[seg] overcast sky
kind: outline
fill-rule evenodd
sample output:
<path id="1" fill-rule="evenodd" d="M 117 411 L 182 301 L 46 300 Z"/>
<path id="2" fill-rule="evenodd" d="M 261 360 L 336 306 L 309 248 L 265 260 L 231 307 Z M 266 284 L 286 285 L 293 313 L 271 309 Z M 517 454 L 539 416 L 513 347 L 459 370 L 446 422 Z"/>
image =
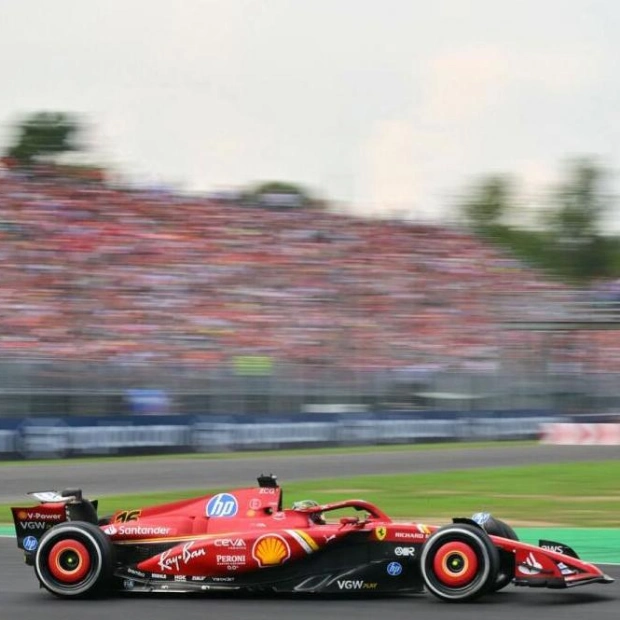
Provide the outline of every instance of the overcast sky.
<path id="1" fill-rule="evenodd" d="M 439 217 L 464 187 L 483 172 L 511 172 L 523 180 L 525 195 L 534 196 L 557 178 L 562 160 L 575 155 L 594 154 L 613 170 L 620 167 L 620 4 L 616 0 L 49 0 L 0 0 L 0 145 L 7 145 L 11 125 L 24 113 L 45 109 L 78 112 L 87 115 L 93 126 L 92 139 L 97 158 L 151 181 L 170 182 L 198 190 L 244 185 L 255 180 L 278 179 L 302 182 L 328 198 L 354 204 L 361 213 L 408 212 L 420 217 Z"/>

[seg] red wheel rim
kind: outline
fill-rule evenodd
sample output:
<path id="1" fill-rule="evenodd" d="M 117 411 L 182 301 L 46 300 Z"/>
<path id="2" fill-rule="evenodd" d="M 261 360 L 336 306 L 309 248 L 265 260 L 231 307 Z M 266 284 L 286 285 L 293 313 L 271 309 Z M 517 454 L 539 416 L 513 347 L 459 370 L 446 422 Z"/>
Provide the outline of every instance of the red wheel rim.
<path id="1" fill-rule="evenodd" d="M 435 555 L 433 562 L 433 566 L 434 572 L 438 580 L 444 584 L 451 587 L 461 587 L 468 584 L 477 574 L 479 563 L 478 558 L 475 552 L 470 546 L 463 542 L 453 541 L 445 544 L 440 547 Z"/>
<path id="2" fill-rule="evenodd" d="M 91 565 L 90 555 L 85 545 L 77 540 L 62 540 L 55 544 L 51 549 L 48 558 L 48 567 L 51 575 L 57 580 L 66 583 L 76 583 L 83 579 L 89 572 Z"/>

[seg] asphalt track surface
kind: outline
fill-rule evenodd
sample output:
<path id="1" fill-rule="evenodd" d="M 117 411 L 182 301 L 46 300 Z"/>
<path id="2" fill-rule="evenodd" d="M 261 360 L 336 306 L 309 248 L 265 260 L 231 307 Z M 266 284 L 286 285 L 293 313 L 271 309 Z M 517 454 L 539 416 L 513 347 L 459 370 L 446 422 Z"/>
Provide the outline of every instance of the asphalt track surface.
<path id="1" fill-rule="evenodd" d="M 448 605 L 429 595 L 388 598 L 302 598 L 279 596 L 255 598 L 233 594 L 196 596 L 160 595 L 121 595 L 107 600 L 85 601 L 58 600 L 39 588 L 31 568 L 23 564 L 22 556 L 11 539 L 0 539 L 0 620 L 45 618 L 51 620 L 78 618 L 82 620 L 166 620 L 177 619 L 258 620 L 308 620 L 319 616 L 321 620 L 372 619 L 398 620 L 415 617 L 431 620 L 473 619 L 480 620 L 523 620 L 528 617 L 550 620 L 581 620 L 586 617 L 602 620 L 620 618 L 620 583 L 595 585 L 560 591 L 508 587 L 503 591 L 466 605 Z M 0 466 L 1 501 L 12 501 L 26 490 L 82 486 L 90 495 L 177 488 L 194 488 L 251 484 L 258 471 L 278 472 L 281 482 L 314 478 L 377 473 L 420 472 L 479 467 L 491 467 L 538 463 L 587 462 L 620 458 L 618 448 L 527 446 L 502 446 L 497 448 L 430 451 L 284 457 L 269 456 L 236 460 L 195 460 L 173 459 L 133 462 L 105 462 L 32 465 L 26 467 Z M 605 571 L 620 582 L 620 566 L 606 566 Z"/>
<path id="2" fill-rule="evenodd" d="M 373 451 L 372 446 L 365 453 L 324 453 L 316 455 L 279 456 L 269 455 L 235 459 L 183 459 L 177 458 L 130 460 L 68 461 L 41 464 L 31 463 L 25 466 L 5 464 L 0 466 L 0 503 L 23 501 L 25 492 L 79 487 L 87 497 L 137 492 L 142 493 L 178 489 L 206 489 L 231 486 L 250 486 L 255 484 L 256 477 L 260 472 L 275 473 L 283 487 L 287 482 L 311 479 L 373 474 L 410 473 L 551 463 L 600 461 L 620 458 L 620 449 L 616 446 L 552 446 L 536 445 L 501 445 L 497 447 L 441 449 L 437 450 L 409 450 L 389 452 Z"/>

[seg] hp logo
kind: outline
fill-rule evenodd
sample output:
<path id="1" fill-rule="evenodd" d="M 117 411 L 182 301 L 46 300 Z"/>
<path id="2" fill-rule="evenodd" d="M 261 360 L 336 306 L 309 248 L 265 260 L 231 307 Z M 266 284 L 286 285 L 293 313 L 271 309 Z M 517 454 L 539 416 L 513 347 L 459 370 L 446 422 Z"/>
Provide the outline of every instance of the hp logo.
<path id="1" fill-rule="evenodd" d="M 37 539 L 33 536 L 28 536 L 24 538 L 23 543 L 23 548 L 27 551 L 33 551 L 37 549 L 38 543 Z"/>
<path id="2" fill-rule="evenodd" d="M 390 562 L 387 567 L 387 571 L 388 575 L 393 576 L 399 576 L 402 572 L 402 566 L 400 563 L 396 562 Z"/>
<path id="3" fill-rule="evenodd" d="M 233 495 L 226 493 L 220 493 L 211 498 L 207 504 L 206 509 L 206 515 L 209 517 L 232 517 L 236 515 L 238 510 L 238 504 L 236 499 Z"/>

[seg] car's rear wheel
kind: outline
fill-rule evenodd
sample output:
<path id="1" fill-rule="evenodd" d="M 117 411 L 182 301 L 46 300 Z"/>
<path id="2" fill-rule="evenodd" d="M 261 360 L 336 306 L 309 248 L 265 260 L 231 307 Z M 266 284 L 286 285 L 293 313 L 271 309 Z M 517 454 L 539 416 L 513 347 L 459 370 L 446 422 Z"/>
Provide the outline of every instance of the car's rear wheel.
<path id="1" fill-rule="evenodd" d="M 493 589 L 499 569 L 499 557 L 498 552 L 486 533 L 479 528 L 469 524 L 456 524 L 442 527 L 434 533 L 424 545 L 420 560 L 420 567 L 425 586 L 433 594 L 440 599 L 451 602 L 461 602 L 474 599 Z"/>
<path id="2" fill-rule="evenodd" d="M 99 595 L 105 592 L 111 582 L 114 563 L 113 558 L 113 546 L 105 534 L 95 525 L 85 522 L 76 521 L 59 524 L 48 531 L 40 540 L 34 563 L 35 572 L 42 586 L 55 595 L 66 598 L 92 596 Z"/>

